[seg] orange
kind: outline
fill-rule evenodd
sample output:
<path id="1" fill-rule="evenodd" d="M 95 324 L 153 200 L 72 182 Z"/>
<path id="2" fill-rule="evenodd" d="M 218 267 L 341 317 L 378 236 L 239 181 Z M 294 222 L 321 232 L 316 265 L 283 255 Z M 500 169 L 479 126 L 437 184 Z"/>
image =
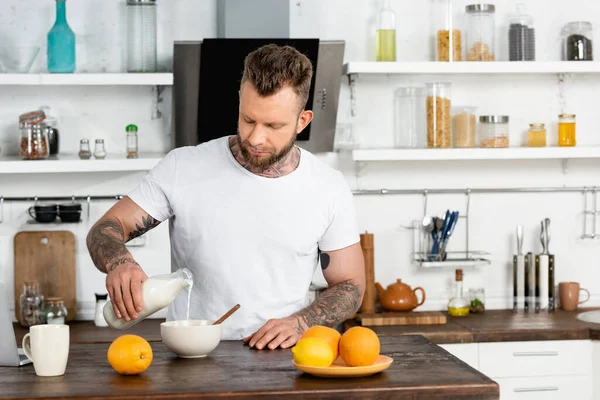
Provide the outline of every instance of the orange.
<path id="1" fill-rule="evenodd" d="M 380 342 L 376 333 L 372 330 L 368 328 L 360 326 L 356 326 L 347 330 L 340 339 L 339 348 L 340 355 L 347 366 L 355 367 L 356 366 L 371 366 L 377 359 L 380 352 Z"/>
<path id="2" fill-rule="evenodd" d="M 123 375 L 136 375 L 145 371 L 151 364 L 153 357 L 152 349 L 149 343 L 143 338 L 137 335 L 127 334 L 119 337 L 113 341 L 108 350 L 107 357 L 109 363 L 114 370 Z"/>
<path id="3" fill-rule="evenodd" d="M 312 337 L 316 337 L 324 339 L 331 347 L 333 351 L 334 355 L 334 360 L 338 359 L 339 351 L 339 343 L 341 335 L 338 331 L 332 328 L 324 326 L 318 325 L 308 328 L 303 334 L 300 338 Z"/>
<path id="4" fill-rule="evenodd" d="M 293 359 L 298 364 L 320 367 L 328 367 L 334 362 L 334 354 L 329 344 L 324 339 L 316 337 L 309 337 L 300 339 L 292 349 Z"/>

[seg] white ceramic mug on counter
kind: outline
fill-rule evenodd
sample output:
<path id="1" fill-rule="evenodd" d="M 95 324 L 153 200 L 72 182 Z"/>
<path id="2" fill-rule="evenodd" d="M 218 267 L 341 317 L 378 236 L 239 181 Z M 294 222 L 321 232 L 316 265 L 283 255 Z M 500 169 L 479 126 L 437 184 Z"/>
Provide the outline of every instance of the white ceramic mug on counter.
<path id="1" fill-rule="evenodd" d="M 68 359 L 70 338 L 69 326 L 61 324 L 48 324 L 46 325 L 35 325 L 30 327 L 30 331 L 23 337 L 22 344 L 23 350 L 26 356 L 33 362 L 35 373 L 39 376 L 57 376 L 64 375 Z"/>

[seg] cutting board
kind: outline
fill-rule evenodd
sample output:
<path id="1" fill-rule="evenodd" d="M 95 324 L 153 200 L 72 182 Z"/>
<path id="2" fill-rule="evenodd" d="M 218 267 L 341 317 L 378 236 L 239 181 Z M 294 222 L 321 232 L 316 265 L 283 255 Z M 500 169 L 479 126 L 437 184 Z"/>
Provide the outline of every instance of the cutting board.
<path id="1" fill-rule="evenodd" d="M 356 318 L 359 323 L 363 326 L 381 326 L 404 325 L 425 325 L 446 324 L 447 320 L 446 315 L 443 313 L 438 311 L 424 312 L 412 312 L 387 312 L 367 314 L 358 314 Z"/>
<path id="2" fill-rule="evenodd" d="M 17 318 L 20 314 L 19 298 L 23 291 L 23 283 L 27 281 L 38 281 L 40 291 L 44 298 L 53 297 L 62 297 L 68 312 L 66 322 L 74 319 L 77 313 L 76 290 L 76 245 L 74 233 L 67 231 L 23 231 L 16 234 L 14 240 L 14 274 L 15 296 L 15 311 Z"/>

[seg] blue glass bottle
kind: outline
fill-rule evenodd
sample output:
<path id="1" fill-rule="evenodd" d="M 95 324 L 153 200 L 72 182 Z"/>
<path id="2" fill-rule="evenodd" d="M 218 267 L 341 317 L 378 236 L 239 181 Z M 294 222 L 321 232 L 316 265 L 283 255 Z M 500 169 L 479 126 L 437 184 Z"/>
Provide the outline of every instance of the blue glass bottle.
<path id="1" fill-rule="evenodd" d="M 47 65 L 49 73 L 73 73 L 76 67 L 75 44 L 75 34 L 69 26 L 66 17 L 66 0 L 56 0 L 56 19 L 54 24 L 47 36 Z"/>

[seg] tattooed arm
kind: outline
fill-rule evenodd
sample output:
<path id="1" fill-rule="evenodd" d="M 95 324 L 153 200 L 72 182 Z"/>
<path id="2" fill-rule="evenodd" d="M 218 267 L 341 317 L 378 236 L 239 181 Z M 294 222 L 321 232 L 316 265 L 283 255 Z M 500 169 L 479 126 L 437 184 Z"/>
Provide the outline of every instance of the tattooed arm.
<path id="1" fill-rule="evenodd" d="M 270 350 L 278 347 L 285 348 L 293 346 L 305 330 L 314 325 L 323 325 L 333 327 L 352 317 L 358 310 L 362 302 L 365 287 L 364 260 L 361 245 L 358 243 L 343 249 L 329 252 L 319 252 L 323 274 L 329 286 L 311 305 L 287 318 L 270 320 L 253 335 L 243 340 L 251 346 L 262 350 L 266 345 Z"/>
<path id="2" fill-rule="evenodd" d="M 142 235 L 146 232 L 157 226 L 160 222 L 153 218 L 129 198 L 125 197 L 112 207 L 90 230 L 87 236 L 86 242 L 89 253 L 96 268 L 107 274 L 106 285 L 116 316 L 127 321 L 138 318 L 138 314 L 142 309 L 141 283 L 146 280 L 147 276 L 131 255 L 126 246 L 126 242 Z"/>

